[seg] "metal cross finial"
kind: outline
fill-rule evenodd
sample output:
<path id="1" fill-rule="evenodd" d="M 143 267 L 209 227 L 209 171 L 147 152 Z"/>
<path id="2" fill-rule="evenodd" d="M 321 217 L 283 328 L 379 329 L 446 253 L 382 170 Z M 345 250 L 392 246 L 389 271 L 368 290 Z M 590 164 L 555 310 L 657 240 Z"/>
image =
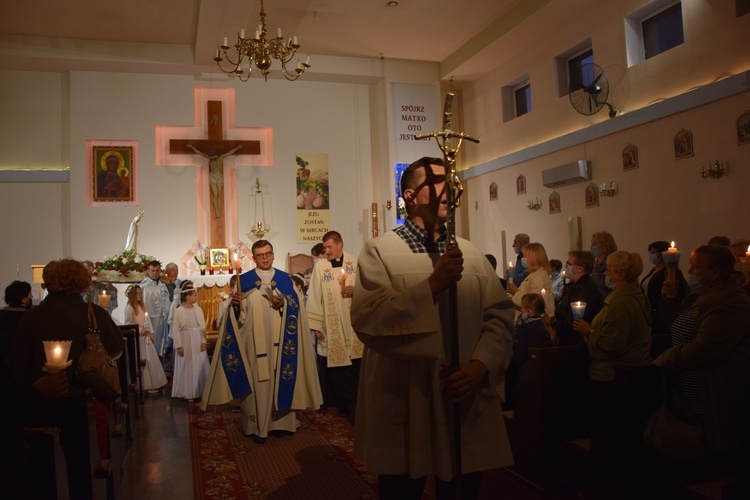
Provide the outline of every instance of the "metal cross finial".
<path id="1" fill-rule="evenodd" d="M 446 167 L 446 178 L 448 185 L 447 201 L 449 210 L 446 225 L 447 230 L 446 237 L 446 249 L 449 250 L 458 247 L 455 232 L 455 211 L 460 205 L 460 198 L 463 192 L 463 187 L 456 171 L 456 157 L 465 139 L 477 143 L 481 141 L 464 133 L 451 131 L 452 115 L 452 103 L 454 94 L 449 91 L 446 95 L 444 110 L 443 130 L 416 135 L 415 138 L 419 140 L 431 137 L 435 138 L 443 154 Z"/>

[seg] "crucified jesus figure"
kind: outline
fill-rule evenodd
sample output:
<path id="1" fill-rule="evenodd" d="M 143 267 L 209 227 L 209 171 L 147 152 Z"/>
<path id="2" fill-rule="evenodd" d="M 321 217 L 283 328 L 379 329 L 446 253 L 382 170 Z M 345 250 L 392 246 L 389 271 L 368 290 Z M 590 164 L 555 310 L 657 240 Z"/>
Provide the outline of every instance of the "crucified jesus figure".
<path id="1" fill-rule="evenodd" d="M 185 146 L 192 149 L 196 154 L 209 160 L 209 181 L 210 187 L 213 197 L 213 202 L 215 214 L 217 218 L 221 216 L 221 197 L 223 189 L 223 162 L 224 158 L 233 154 L 243 147 L 241 144 L 223 154 L 219 154 L 212 150 L 207 153 L 200 151 L 191 144 Z"/>

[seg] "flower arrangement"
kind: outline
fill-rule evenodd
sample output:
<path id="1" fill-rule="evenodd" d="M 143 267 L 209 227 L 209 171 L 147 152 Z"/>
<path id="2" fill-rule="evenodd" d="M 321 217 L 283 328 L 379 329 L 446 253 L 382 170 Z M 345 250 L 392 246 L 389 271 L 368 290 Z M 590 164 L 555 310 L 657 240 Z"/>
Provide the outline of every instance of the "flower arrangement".
<path id="1" fill-rule="evenodd" d="M 198 246 L 196 254 L 194 255 L 194 259 L 199 266 L 205 267 L 207 258 L 206 255 L 208 248 L 206 244 L 198 242 Z"/>
<path id="2" fill-rule="evenodd" d="M 137 253 L 134 251 L 130 250 L 111 257 L 105 257 L 103 261 L 98 261 L 94 263 L 94 267 L 93 276 L 99 279 L 110 281 L 116 281 L 127 277 L 134 278 L 141 277 L 146 272 L 148 263 L 156 259 L 153 257 Z"/>

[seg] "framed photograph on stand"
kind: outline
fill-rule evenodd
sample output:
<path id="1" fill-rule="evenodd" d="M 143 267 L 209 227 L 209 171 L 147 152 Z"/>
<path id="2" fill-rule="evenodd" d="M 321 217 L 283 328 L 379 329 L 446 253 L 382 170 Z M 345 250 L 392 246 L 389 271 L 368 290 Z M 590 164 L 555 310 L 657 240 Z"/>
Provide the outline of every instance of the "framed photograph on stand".
<path id="1" fill-rule="evenodd" d="M 209 255 L 209 267 L 216 269 L 226 270 L 230 267 L 230 263 L 229 248 L 211 248 Z"/>

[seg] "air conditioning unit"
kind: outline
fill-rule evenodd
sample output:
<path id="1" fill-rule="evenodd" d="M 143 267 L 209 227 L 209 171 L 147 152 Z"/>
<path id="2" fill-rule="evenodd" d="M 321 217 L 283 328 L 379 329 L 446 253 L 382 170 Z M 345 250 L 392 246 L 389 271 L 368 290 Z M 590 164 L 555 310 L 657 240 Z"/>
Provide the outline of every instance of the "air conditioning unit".
<path id="1" fill-rule="evenodd" d="M 591 180 L 591 161 L 580 160 L 579 161 L 549 169 L 542 171 L 542 180 L 544 186 L 552 188 Z"/>

